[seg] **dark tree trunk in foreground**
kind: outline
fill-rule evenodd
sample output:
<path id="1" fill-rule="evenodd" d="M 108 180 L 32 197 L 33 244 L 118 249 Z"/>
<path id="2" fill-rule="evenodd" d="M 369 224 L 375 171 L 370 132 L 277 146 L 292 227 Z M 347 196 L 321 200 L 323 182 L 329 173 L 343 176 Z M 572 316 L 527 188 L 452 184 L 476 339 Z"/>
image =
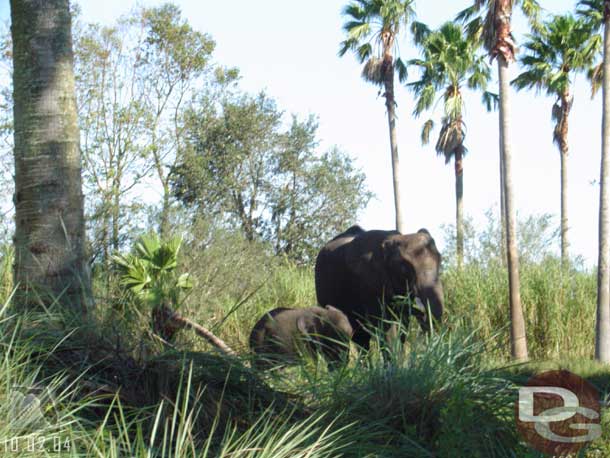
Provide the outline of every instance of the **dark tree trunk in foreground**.
<path id="1" fill-rule="evenodd" d="M 71 29 L 71 18 L 68 0 L 10 0 L 11 9 L 13 50 L 15 192 L 16 221 L 14 277 L 20 293 L 20 301 L 27 305 L 34 304 L 40 296 L 44 301 L 61 296 L 61 302 L 75 311 L 84 312 L 92 304 L 89 269 L 85 252 L 85 233 L 81 179 L 81 163 L 75 94 Z"/>

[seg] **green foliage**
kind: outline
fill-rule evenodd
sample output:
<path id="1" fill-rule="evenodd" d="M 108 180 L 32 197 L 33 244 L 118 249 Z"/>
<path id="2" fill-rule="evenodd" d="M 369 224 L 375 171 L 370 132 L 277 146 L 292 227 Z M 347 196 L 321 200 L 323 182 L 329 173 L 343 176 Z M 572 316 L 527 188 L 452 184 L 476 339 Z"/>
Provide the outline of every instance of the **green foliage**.
<path id="1" fill-rule="evenodd" d="M 561 140 L 561 126 L 564 118 L 570 110 L 572 102 L 571 88 L 573 75 L 587 70 L 593 81 L 596 79 L 594 75 L 593 64 L 601 49 L 602 41 L 600 35 L 593 33 L 591 24 L 582 19 L 576 19 L 570 13 L 562 16 L 555 16 L 529 35 L 524 47 L 527 52 L 519 60 L 525 70 L 515 78 L 512 83 L 517 89 L 534 88 L 538 91 L 544 90 L 549 95 L 557 99 L 553 108 L 552 117 L 556 124 L 554 138 L 557 143 Z"/>
<path id="2" fill-rule="evenodd" d="M 465 153 L 464 141 L 466 133 L 463 118 L 464 107 L 463 92 L 464 85 L 474 89 L 485 90 L 491 75 L 490 69 L 483 56 L 477 54 L 477 45 L 465 37 L 460 26 L 448 21 L 436 31 L 431 31 L 426 28 L 426 33 L 417 32 L 416 41 L 421 49 L 422 55 L 421 59 L 413 59 L 408 62 L 409 66 L 419 68 L 421 79 L 407 84 L 417 98 L 413 115 L 418 116 L 433 106 L 437 93 L 443 91 L 444 110 L 439 137 L 436 146 L 437 154 L 443 155 L 448 163 L 457 151 Z M 432 127 L 429 121 L 424 124 L 422 132 L 422 141 L 427 144 Z"/>
<path id="3" fill-rule="evenodd" d="M 576 14 L 587 22 L 593 30 L 598 31 L 602 27 L 604 19 L 604 6 L 605 0 L 578 0 Z"/>
<path id="4" fill-rule="evenodd" d="M 523 218 L 518 218 L 517 225 L 517 232 L 520 260 L 526 264 L 533 264 L 540 263 L 545 259 L 556 255 L 559 238 L 559 230 L 555 223 L 553 215 L 548 214 L 533 215 Z M 501 227 L 497 215 L 497 211 L 489 208 L 485 213 L 485 218 L 489 224 L 479 229 L 471 218 L 465 218 L 464 226 L 465 259 L 466 263 L 481 265 L 485 267 L 502 263 Z M 443 264 L 447 267 L 454 266 L 456 251 L 455 228 L 451 225 L 443 225 L 444 233 L 445 248 L 443 254 Z M 580 264 L 580 259 L 574 259 L 575 266 Z"/>
<path id="5" fill-rule="evenodd" d="M 530 355 L 535 359 L 559 358 L 566 354 L 587 358 L 592 357 L 595 325 L 596 295 L 596 279 L 593 273 L 584 269 L 578 259 L 573 260 L 569 270 L 562 269 L 560 261 L 557 257 L 558 231 L 550 215 L 528 217 L 518 221 L 518 231 L 520 255 L 521 291 Z M 455 326 L 476 329 L 482 339 L 490 339 L 495 335 L 499 335 L 503 344 L 499 345 L 499 357 L 504 358 L 508 349 L 509 312 L 508 303 L 508 280 L 501 256 L 500 225 L 490 210 L 488 216 L 490 223 L 488 227 L 479 231 L 475 230 L 470 220 L 465 225 L 465 264 L 461 273 L 456 267 L 454 256 L 455 244 L 452 227 L 446 229 L 448 240 L 444 253 L 444 268 L 443 279 L 449 321 Z"/>
<path id="6" fill-rule="evenodd" d="M 346 18 L 343 29 L 347 37 L 340 45 L 339 55 L 343 56 L 349 51 L 353 52 L 360 63 L 364 63 L 363 78 L 367 81 L 379 86 L 383 86 L 386 76 L 386 71 L 391 70 L 393 80 L 394 70 L 398 73 L 400 81 L 405 81 L 407 77 L 407 69 L 403 61 L 398 57 L 396 52 L 398 48 L 397 39 L 415 14 L 412 0 L 358 0 L 350 3 L 341 11 Z M 383 59 L 388 55 L 392 57 L 391 67 L 384 69 Z M 373 50 L 377 50 L 376 55 Z"/>
<path id="7" fill-rule="evenodd" d="M 119 270 L 121 278 L 121 284 L 148 307 L 168 306 L 172 308 L 178 308 L 181 304 L 183 292 L 192 288 L 192 284 L 188 273 L 178 274 L 178 258 L 182 242 L 181 238 L 176 237 L 162 242 L 156 234 L 140 236 L 131 253 L 123 255 L 119 254 L 112 255 L 112 260 Z"/>
<path id="8" fill-rule="evenodd" d="M 7 302 L 13 288 L 13 273 L 12 271 L 14 252 L 12 245 L 0 244 L 0 304 L 3 304 Z"/>
<path id="9" fill-rule="evenodd" d="M 317 375 L 305 368 L 299 391 L 313 400 L 315 408 L 342 413 L 338 421 L 342 424 L 362 425 L 362 438 L 355 434 L 356 447 L 348 456 L 364 456 L 403 457 L 454 457 L 459 456 L 488 457 L 508 457 L 524 450 L 519 443 L 513 417 L 514 385 L 481 364 L 487 352 L 487 346 L 473 334 L 444 332 L 427 338 L 411 336 L 404 345 L 397 339 L 389 349 L 380 351 L 383 335 L 377 336 L 377 342 L 368 353 L 361 353 L 350 366 L 338 373 Z"/>
<path id="10" fill-rule="evenodd" d="M 565 277 L 557 260 L 522 266 L 523 298 L 532 353 L 541 359 L 569 355 L 581 362 L 552 363 L 503 369 L 500 361 L 508 361 L 508 319 L 506 274 L 501 266 L 490 261 L 466 265 L 461 273 L 451 267 L 443 272 L 448 319 L 442 332 L 426 338 L 412 327 L 404 345 L 397 338 L 390 346 L 381 345 L 382 333 L 377 334 L 370 352 L 354 353 L 347 367 L 331 372 L 315 362 L 269 374 L 258 374 L 237 360 L 193 350 L 192 341 L 178 341 L 174 350 L 132 359 L 127 352 L 132 345 L 134 354 L 141 345 L 113 331 L 122 324 L 117 316 L 103 326 L 75 329 L 58 315 L 27 315 L 17 333 L 13 317 L 0 316 L 0 374 L 6 380 L 23 380 L 23 385 L 35 384 L 62 370 L 66 381 L 79 380 L 66 394 L 73 413 L 65 412 L 64 433 L 71 438 L 74 448 L 90 456 L 263 456 L 428 457 L 451 458 L 458 456 L 489 457 L 540 456 L 524 448 L 515 434 L 513 409 L 516 385 L 538 370 L 559 365 L 589 378 L 602 389 L 610 389 L 610 379 L 604 367 L 587 367 L 582 361 L 591 355 L 595 301 L 595 276 L 575 271 Z M 203 273 L 209 260 L 209 274 L 244 257 L 250 258 L 235 266 L 235 279 L 226 278 L 225 300 L 215 304 L 214 315 L 226 316 L 244 290 L 238 287 L 237 278 L 254 286 L 262 274 L 268 280 L 222 324 L 222 333 L 245 343 L 251 327 L 262 312 L 277 306 L 307 306 L 315 302 L 312 270 L 291 266 L 261 267 L 264 253 L 256 255 L 228 234 L 207 229 L 198 234 L 207 240 L 185 240 L 181 253 L 189 259 L 189 270 Z M 82 393 L 102 388 L 109 395 L 92 405 Z M 207 307 L 187 311 L 203 323 L 214 319 Z M 608 450 L 606 437 L 589 450 Z M 159 255 L 160 264 L 172 266 L 171 256 Z M 139 251 L 151 254 L 157 251 L 144 243 Z M 205 292 L 204 279 L 195 278 L 199 291 Z M 260 266 L 257 271 L 248 270 L 249 263 Z M 109 313 L 103 306 L 96 313 Z M 220 275 L 233 272 L 229 266 Z"/>
<path id="11" fill-rule="evenodd" d="M 176 206 L 171 194 L 169 171 L 180 159 L 184 137 L 185 114 L 196 94 L 213 97 L 234 83 L 239 74 L 236 70 L 218 67 L 211 61 L 215 45 L 211 37 L 192 28 L 177 6 L 168 3 L 154 8 L 138 7 L 109 27 L 96 24 L 83 25 L 75 19 L 74 36 L 76 86 L 83 157 L 83 177 L 88 206 L 87 217 L 95 260 L 108 266 L 110 253 L 130 244 L 138 235 L 155 226 L 164 237 L 171 233 L 171 220 Z M 144 184 L 158 186 L 162 197 L 154 202 L 143 202 L 141 188 Z M 147 213 L 156 215 L 152 221 L 147 221 Z"/>
<path id="12" fill-rule="evenodd" d="M 189 113 L 187 129 L 189 141 L 185 146 L 184 160 L 172 171 L 172 182 L 174 193 L 178 199 L 198 213 L 223 222 L 227 227 L 240 229 L 248 240 L 263 240 L 272 246 L 276 254 L 281 254 L 300 262 L 311 261 L 322 243 L 345 227 L 346 221 L 354 221 L 359 211 L 366 206 L 371 195 L 366 188 L 364 174 L 355 168 L 351 159 L 335 148 L 323 154 L 317 154 L 317 121 L 312 117 L 302 123 L 294 116 L 289 129 L 283 130 L 281 124 L 282 114 L 267 96 L 261 94 L 254 98 L 241 95 L 225 97 L 213 110 L 205 100 Z"/>

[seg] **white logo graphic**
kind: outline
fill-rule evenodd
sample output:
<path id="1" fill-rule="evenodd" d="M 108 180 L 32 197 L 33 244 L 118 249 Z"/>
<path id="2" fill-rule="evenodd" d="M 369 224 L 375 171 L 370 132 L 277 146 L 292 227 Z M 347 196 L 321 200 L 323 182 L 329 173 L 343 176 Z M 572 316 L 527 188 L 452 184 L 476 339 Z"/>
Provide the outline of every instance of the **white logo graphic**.
<path id="1" fill-rule="evenodd" d="M 575 436 L 563 436 L 555 434 L 550 428 L 550 423 L 566 421 L 578 413 L 591 420 L 599 419 L 599 414 L 594 410 L 580 406 L 578 397 L 570 390 L 558 387 L 543 386 L 541 387 L 520 387 L 519 392 L 519 420 L 523 422 L 534 422 L 536 432 L 545 439 L 559 443 L 582 443 L 592 441 L 600 437 L 602 433 L 600 424 L 576 423 L 569 425 L 569 429 L 587 431 L 585 435 Z M 552 394 L 561 397 L 564 405 L 545 410 L 537 415 L 534 414 L 534 401 L 536 393 L 543 393 Z"/>

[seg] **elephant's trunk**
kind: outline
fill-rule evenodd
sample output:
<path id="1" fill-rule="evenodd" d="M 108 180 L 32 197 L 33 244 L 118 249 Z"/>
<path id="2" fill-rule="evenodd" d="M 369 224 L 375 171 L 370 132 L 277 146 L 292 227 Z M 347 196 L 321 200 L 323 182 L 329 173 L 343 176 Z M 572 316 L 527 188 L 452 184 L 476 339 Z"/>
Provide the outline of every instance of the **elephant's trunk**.
<path id="1" fill-rule="evenodd" d="M 428 306 L 435 320 L 441 322 L 444 307 L 443 302 L 443 294 L 441 285 L 436 285 L 431 288 L 426 288 L 421 291 L 418 296 L 427 310 Z"/>
<path id="2" fill-rule="evenodd" d="M 420 320 L 420 324 L 422 328 L 429 329 L 430 324 L 426 323 L 428 310 L 431 312 L 432 316 L 436 322 L 440 323 L 442 318 L 444 306 L 443 291 L 442 285 L 440 281 L 437 277 L 436 273 L 431 273 L 430 275 L 421 279 L 418 283 L 416 293 L 417 298 L 421 300 L 422 304 L 426 308 L 426 313 L 423 317 L 424 323 Z"/>

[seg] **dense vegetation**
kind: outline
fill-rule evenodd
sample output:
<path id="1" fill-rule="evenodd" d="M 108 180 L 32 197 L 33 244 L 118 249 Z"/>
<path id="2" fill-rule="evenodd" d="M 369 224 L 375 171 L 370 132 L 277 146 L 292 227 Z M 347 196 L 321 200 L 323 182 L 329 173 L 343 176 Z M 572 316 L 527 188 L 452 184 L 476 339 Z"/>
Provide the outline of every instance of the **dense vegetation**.
<path id="1" fill-rule="evenodd" d="M 187 293 L 180 310 L 195 321 L 214 324 L 213 330 L 242 355 L 238 359 L 222 356 L 193 334 L 183 330 L 169 346 L 152 336 L 147 306 L 120 286 L 118 276 L 96 278 L 110 283 L 110 294 L 96 310 L 96 330 L 81 322 L 78 328 L 55 309 L 16 316 L 3 307 L 0 334 L 5 356 L 2 366 L 4 399 L 14 398 L 14 386 L 50 386 L 39 395 L 49 425 L 35 433 L 68 438 L 75 456 L 190 456 L 338 456 L 369 457 L 539 456 L 519 444 L 513 417 L 516 384 L 541 368 L 567 368 L 588 377 L 605 394 L 610 387 L 607 370 L 589 362 L 593 356 L 595 296 L 595 273 L 576 269 L 565 275 L 558 257 L 527 261 L 522 270 L 522 292 L 531 353 L 536 363 L 511 367 L 508 340 L 507 297 L 507 281 L 499 252 L 482 254 L 459 271 L 449 258 L 443 276 L 447 293 L 448 323 L 442 333 L 426 338 L 412 325 L 404 345 L 398 341 L 388 352 L 374 344 L 369 354 L 353 350 L 348 368 L 328 373 L 323 360 L 306 360 L 301 365 L 265 374 L 249 369 L 247 342 L 252 325 L 266 310 L 279 305 L 308 306 L 315 302 L 312 268 L 281 262 L 241 236 L 224 234 L 194 257 L 186 246 L 181 252 L 178 272 L 190 271 L 197 294 Z M 226 244 L 242 243 L 249 253 L 229 269 L 223 261 Z M 11 292 L 10 253 L 3 253 L 3 304 Z M 592 458 L 597 450 L 610 451 L 610 436 L 589 449 Z M 489 246 L 484 234 L 478 233 L 466 246 Z M 7 418 L 2 431 L 15 431 L 16 425 Z M 23 427 L 23 441 L 35 434 Z M 528 246 L 546 245 L 538 239 Z M 0 404 L 14 409 L 13 401 Z"/>
<path id="2" fill-rule="evenodd" d="M 275 307 L 307 307 L 316 303 L 312 263 L 322 244 L 355 221 L 372 196 L 349 155 L 335 147 L 323 152 L 318 145 L 316 117 L 286 116 L 266 94 L 246 94 L 239 88 L 239 71 L 214 62 L 214 39 L 192 28 L 175 5 L 136 9 L 111 27 L 80 23 L 77 10 L 72 11 L 75 61 L 75 89 L 66 73 L 62 102 L 77 96 L 73 115 L 63 110 L 73 135 L 80 128 L 85 210 L 78 223 L 86 224 L 93 305 L 70 309 L 66 291 L 57 287 L 50 297 L 18 274 L 28 220 L 19 220 L 14 245 L 9 242 L 10 223 L 0 230 L 0 401 L 0 454 L 13 456 L 184 457 L 541 457 L 519 438 L 514 413 L 517 388 L 533 374 L 546 368 L 566 368 L 588 378 L 608 401 L 610 377 L 607 366 L 591 362 L 596 355 L 597 270 L 589 270 L 568 252 L 567 215 L 562 213 L 559 230 L 549 214 L 516 221 L 510 186 L 505 185 L 500 222 L 489 211 L 489 227 L 476 229 L 461 209 L 464 144 L 462 88 L 485 90 L 491 75 L 480 46 L 499 60 L 500 79 L 515 54 L 508 27 L 490 28 L 495 2 L 477 1 L 459 16 L 467 27 L 446 23 L 436 32 L 413 20 L 413 1 L 357 0 L 346 7 L 345 39 L 340 53 L 354 50 L 364 65 L 364 78 L 385 90 L 392 158 L 396 160 L 394 76 L 405 82 L 407 65 L 421 68 L 420 80 L 410 84 L 418 99 L 415 115 L 432 108 L 436 96 L 445 102 L 436 152 L 456 164 L 456 225 L 447 227 L 442 273 L 446 306 L 444 324 L 428 335 L 398 324 L 400 337 L 386 343 L 382 330 L 376 330 L 370 351 L 350 346 L 348 365 L 330 371 L 323 358 L 307 357 L 294 366 L 257 371 L 248 348 L 249 331 L 262 314 Z M 553 109 L 558 147 L 566 155 L 571 71 L 588 69 L 595 85 L 602 71 L 593 65 L 600 47 L 601 1 L 583 1 L 579 17 L 539 22 L 537 2 L 524 0 L 517 3 L 532 23 L 532 32 L 522 64 L 530 69 L 514 82 L 519 88 L 542 86 L 558 99 Z M 593 34 L 581 54 L 547 69 L 547 50 L 567 28 L 576 34 L 575 43 Z M 423 57 L 405 62 L 395 53 L 395 41 L 410 26 Z M 610 417 L 603 411 L 604 436 L 580 454 L 590 458 L 610 455 Z M 10 158 L 12 129 L 28 127 L 33 136 L 40 134 L 35 126 L 4 113 L 0 128 Z M 515 327 L 508 309 L 523 315 L 524 355 L 511 348 Z M 31 107 L 17 87 L 14 102 L 8 86 L 2 89 L 3 104 Z M 211 345 L 191 323 L 205 325 L 228 346 Z M 25 53 L 24 40 L 14 50 L 7 36 L 2 48 L 6 59 Z M 487 105 L 506 104 L 505 94 L 483 93 Z M 16 207 L 29 184 L 16 178 Z M 399 210 L 400 181 L 394 161 L 395 204 Z M 143 198 L 150 186 L 162 191 L 155 202 Z M 166 318 L 168 313 L 190 319 L 188 327 Z M 434 123 L 425 122 L 421 139 L 428 142 Z M 503 144 L 502 167 L 510 168 L 510 154 Z M 48 1 L 66 7 L 61 20 L 69 24 L 68 2 Z M 14 18 L 25 11 L 14 6 L 31 3 L 12 0 Z M 530 363 L 515 364 L 513 360 L 529 353 Z M 44 183 L 61 190 L 57 175 Z M 15 158 L 23 161 L 24 155 L 15 143 Z M 0 184 L 12 180 L 0 169 Z M 23 75 L 13 80 L 27 86 Z M 502 9 L 513 3 L 497 0 Z M 65 268 L 55 276 L 71 276 Z M 38 255 L 49 248 L 41 242 Z"/>

